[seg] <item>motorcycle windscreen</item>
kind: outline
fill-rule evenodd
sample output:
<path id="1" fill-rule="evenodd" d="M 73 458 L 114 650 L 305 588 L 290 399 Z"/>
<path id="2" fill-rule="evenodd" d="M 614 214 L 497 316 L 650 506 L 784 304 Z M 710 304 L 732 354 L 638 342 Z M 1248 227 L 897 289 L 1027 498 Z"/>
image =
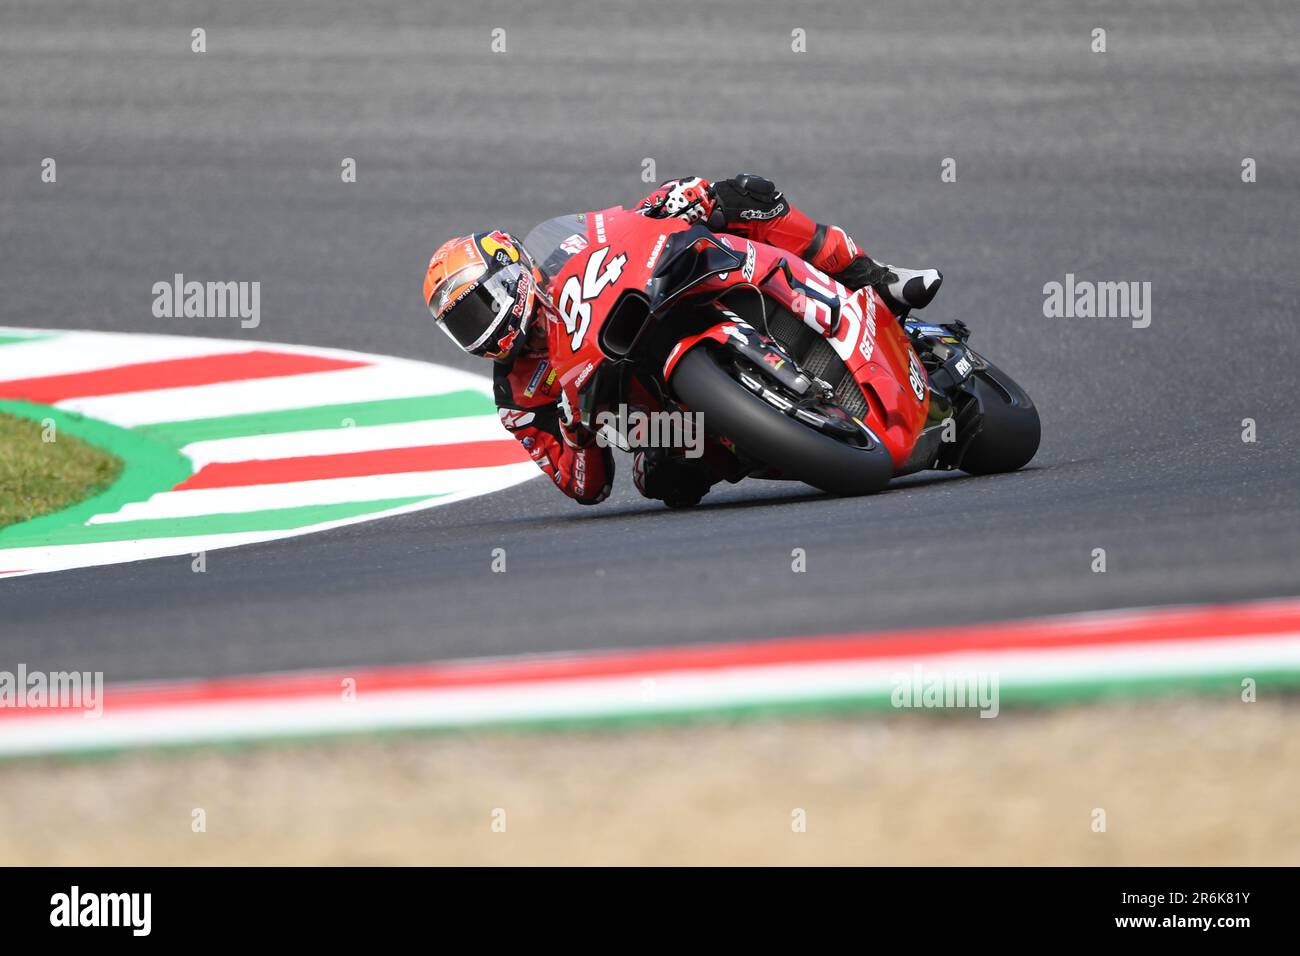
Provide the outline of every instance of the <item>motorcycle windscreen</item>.
<path id="1" fill-rule="evenodd" d="M 585 214 L 570 214 L 545 221 L 529 232 L 523 241 L 525 249 L 549 279 L 554 277 L 571 257 L 584 249 L 588 244 L 586 237 L 587 223 Z"/>

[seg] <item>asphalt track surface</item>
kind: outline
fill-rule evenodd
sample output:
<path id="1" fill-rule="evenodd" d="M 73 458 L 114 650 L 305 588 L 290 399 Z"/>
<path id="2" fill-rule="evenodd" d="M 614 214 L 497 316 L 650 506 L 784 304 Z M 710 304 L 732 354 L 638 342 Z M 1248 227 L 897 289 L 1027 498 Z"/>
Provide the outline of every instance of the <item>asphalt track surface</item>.
<path id="1" fill-rule="evenodd" d="M 1300 594 L 1300 442 L 1297 438 L 1300 8 L 1289 2 L 890 2 L 874 4 L 634 3 L 437 4 L 356 2 L 93 3 L 9 0 L 0 14 L 0 324 L 241 337 L 349 348 L 476 368 L 431 327 L 418 294 L 431 248 L 449 235 L 495 224 L 522 231 L 549 215 L 633 201 L 643 193 L 642 159 L 654 158 L 659 176 L 763 171 L 817 219 L 842 224 L 881 260 L 943 268 L 947 282 L 930 315 L 970 323 L 975 346 L 1020 380 L 1040 404 L 1045 440 L 1029 470 L 996 478 L 918 475 L 873 498 L 835 501 L 803 486 L 750 482 L 716 491 L 694 512 L 674 513 L 636 496 L 626 458 L 612 499 L 593 510 L 572 504 L 541 479 L 474 501 L 288 541 L 210 553 L 204 575 L 180 557 L 22 578 L 0 584 L 0 667 L 102 670 L 113 680 L 695 642 L 1000 619 L 1049 612 Z M 262 327 L 244 332 L 236 320 L 154 319 L 150 286 L 178 272 L 200 279 L 262 281 Z M 1043 317 L 1043 285 L 1069 272 L 1082 279 L 1152 282 L 1152 323 Z M 58 160 L 57 185 L 39 182 L 43 156 Z M 341 158 L 357 159 L 358 183 L 340 182 Z M 487 572 L 495 547 L 507 549 L 507 574 Z M 207 29 L 208 53 L 190 53 L 192 28 Z M 1258 183 L 1240 181 L 1242 158 L 1258 161 Z M 507 28 L 507 53 L 488 49 L 495 26 Z M 944 157 L 957 159 L 957 183 L 939 181 Z M 1096 26 L 1108 30 L 1106 54 L 1088 48 Z M 792 29 L 807 30 L 807 53 L 790 52 Z M 791 573 L 794 547 L 807 550 L 808 573 Z M 1093 548 L 1106 549 L 1107 573 L 1092 573 Z M 1242 442 L 1242 419 L 1255 419 L 1258 441 Z"/>

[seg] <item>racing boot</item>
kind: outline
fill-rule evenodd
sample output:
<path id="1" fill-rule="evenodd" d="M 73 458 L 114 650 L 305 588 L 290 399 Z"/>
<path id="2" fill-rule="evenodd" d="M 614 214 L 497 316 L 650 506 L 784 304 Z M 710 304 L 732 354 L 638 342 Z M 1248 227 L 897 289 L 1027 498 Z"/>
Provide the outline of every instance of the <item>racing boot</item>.
<path id="1" fill-rule="evenodd" d="M 876 290 L 895 314 L 901 316 L 905 314 L 911 309 L 922 309 L 930 303 L 941 287 L 943 278 L 941 273 L 936 269 L 914 270 L 891 266 L 885 266 L 895 278 L 876 285 Z"/>
<path id="2" fill-rule="evenodd" d="M 942 284 L 942 274 L 936 269 L 914 270 L 877 263 L 864 254 L 860 254 L 844 269 L 833 276 L 849 288 L 861 288 L 869 285 L 882 297 L 891 311 L 901 318 L 912 309 L 922 309 L 931 302 Z"/>

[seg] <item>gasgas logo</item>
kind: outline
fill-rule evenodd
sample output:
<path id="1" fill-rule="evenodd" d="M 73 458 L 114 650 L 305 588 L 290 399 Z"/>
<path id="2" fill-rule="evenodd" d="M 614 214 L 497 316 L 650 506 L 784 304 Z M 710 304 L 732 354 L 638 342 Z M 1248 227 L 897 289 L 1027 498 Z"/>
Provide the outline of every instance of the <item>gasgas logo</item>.
<path id="1" fill-rule="evenodd" d="M 667 238 L 667 234 L 661 234 L 646 262 L 646 269 L 653 269 L 666 242 Z"/>

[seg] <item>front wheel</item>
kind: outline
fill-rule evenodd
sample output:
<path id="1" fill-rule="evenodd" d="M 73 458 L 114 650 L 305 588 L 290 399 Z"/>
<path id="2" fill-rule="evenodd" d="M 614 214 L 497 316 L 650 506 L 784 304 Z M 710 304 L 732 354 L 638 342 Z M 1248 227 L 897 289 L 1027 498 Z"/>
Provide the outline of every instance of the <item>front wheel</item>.
<path id="1" fill-rule="evenodd" d="M 858 448 L 827 435 L 784 414 L 736 381 L 721 367 L 708 347 L 695 347 L 680 359 L 669 382 L 674 393 L 693 412 L 700 413 L 706 433 L 728 439 L 746 456 L 764 463 L 791 477 L 833 494 L 847 496 L 875 493 L 886 486 L 893 474 L 892 461 L 886 449 L 878 442 Z"/>

